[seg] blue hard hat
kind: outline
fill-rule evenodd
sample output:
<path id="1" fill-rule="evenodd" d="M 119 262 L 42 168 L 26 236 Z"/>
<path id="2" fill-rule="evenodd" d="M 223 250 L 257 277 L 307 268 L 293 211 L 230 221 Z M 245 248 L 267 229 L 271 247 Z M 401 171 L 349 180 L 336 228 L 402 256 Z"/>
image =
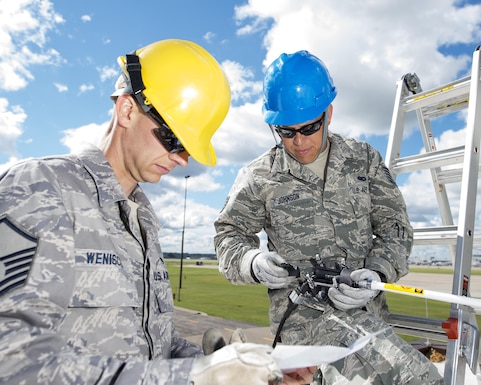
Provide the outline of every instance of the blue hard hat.
<path id="1" fill-rule="evenodd" d="M 281 54 L 267 69 L 263 84 L 264 99 L 263 104 L 263 115 L 265 122 L 269 124 L 286 126 L 303 123 L 314 119 L 322 114 L 336 97 L 337 92 L 332 79 L 324 63 L 315 56 L 304 50 L 291 54 Z"/>

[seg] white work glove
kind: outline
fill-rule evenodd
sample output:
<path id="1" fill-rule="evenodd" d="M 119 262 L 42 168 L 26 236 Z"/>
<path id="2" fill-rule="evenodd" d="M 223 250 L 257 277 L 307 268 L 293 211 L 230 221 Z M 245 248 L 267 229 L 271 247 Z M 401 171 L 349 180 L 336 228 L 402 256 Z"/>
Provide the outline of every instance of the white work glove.
<path id="1" fill-rule="evenodd" d="M 272 348 L 267 345 L 249 343 L 235 342 L 215 351 L 211 354 L 204 356 L 195 359 L 191 375 L 191 380 L 190 384 L 195 385 L 264 385 L 270 384 L 277 385 L 281 383 L 283 379 L 283 375 L 271 354 Z"/>
<path id="2" fill-rule="evenodd" d="M 328 295 L 334 306 L 338 309 L 344 311 L 357 308 L 362 308 L 376 296 L 380 292 L 377 290 L 373 290 L 365 288 L 355 288 L 343 283 L 338 284 L 334 281 L 334 286 L 328 289 Z M 374 271 L 365 268 L 352 271 L 350 277 L 353 282 L 358 282 L 364 280 L 381 281 L 379 275 Z"/>
<path id="3" fill-rule="evenodd" d="M 255 256 L 252 262 L 252 273 L 259 282 L 271 289 L 279 289 L 287 286 L 294 278 L 289 276 L 288 270 L 280 266 L 287 262 L 275 252 L 261 252 Z"/>

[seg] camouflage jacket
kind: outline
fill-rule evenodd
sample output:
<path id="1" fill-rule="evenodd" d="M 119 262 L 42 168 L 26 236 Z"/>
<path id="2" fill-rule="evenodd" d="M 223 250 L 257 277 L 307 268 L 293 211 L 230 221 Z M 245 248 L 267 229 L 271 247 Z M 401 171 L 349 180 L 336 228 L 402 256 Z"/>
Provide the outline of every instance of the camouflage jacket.
<path id="1" fill-rule="evenodd" d="M 281 147 L 275 147 L 246 166 L 240 171 L 232 187 L 224 207 L 215 223 L 216 233 L 214 240 L 220 271 L 227 279 L 236 284 L 251 284 L 256 283 L 249 270 L 251 261 L 259 251 L 259 240 L 258 233 L 264 230 L 267 236 L 269 250 L 275 251 L 289 262 L 300 267 L 311 266 L 309 260 L 318 254 L 328 266 L 330 261 L 345 261 L 352 269 L 364 267 L 380 272 L 388 282 L 393 282 L 409 272 L 407 261 L 412 245 L 412 228 L 409 222 L 404 201 L 400 191 L 393 180 L 378 151 L 367 143 L 329 133 L 330 149 L 324 181 L 292 157 Z"/>
<path id="2" fill-rule="evenodd" d="M 0 382 L 16 384 L 183 384 L 187 383 L 195 354 L 199 353 L 199 348 L 180 338 L 173 326 L 173 303 L 170 283 L 158 239 L 159 225 L 152 206 L 138 185 L 129 198 L 138 205 L 137 214 L 131 207 L 107 160 L 99 149 L 91 148 L 78 155 L 58 156 L 21 162 L 0 177 Z"/>

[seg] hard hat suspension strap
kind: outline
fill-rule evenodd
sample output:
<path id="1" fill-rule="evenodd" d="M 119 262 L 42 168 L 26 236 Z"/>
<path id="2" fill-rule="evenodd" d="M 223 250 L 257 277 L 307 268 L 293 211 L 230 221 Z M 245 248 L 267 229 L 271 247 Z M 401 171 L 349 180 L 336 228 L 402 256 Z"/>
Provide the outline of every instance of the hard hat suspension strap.
<path id="1" fill-rule="evenodd" d="M 142 108 L 144 112 L 148 112 L 152 107 L 150 103 L 148 103 L 143 93 L 146 88 L 143 82 L 142 78 L 141 69 L 141 65 L 138 56 L 134 53 L 126 55 L 126 70 L 129 75 L 129 80 L 133 95 L 136 99 L 138 103 Z"/>

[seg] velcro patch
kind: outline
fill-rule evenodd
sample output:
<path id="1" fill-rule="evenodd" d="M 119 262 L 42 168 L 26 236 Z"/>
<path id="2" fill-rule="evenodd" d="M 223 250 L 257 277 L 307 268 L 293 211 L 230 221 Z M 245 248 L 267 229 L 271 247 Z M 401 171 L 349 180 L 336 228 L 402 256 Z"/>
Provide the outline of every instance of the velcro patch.
<path id="1" fill-rule="evenodd" d="M 16 226 L 7 218 L 5 217 L 0 219 L 0 236 L 2 240 L 2 246 L 0 250 L 0 297 L 9 291 L 22 286 L 25 284 L 30 270 L 38 243 L 37 239 L 31 236 Z"/>

